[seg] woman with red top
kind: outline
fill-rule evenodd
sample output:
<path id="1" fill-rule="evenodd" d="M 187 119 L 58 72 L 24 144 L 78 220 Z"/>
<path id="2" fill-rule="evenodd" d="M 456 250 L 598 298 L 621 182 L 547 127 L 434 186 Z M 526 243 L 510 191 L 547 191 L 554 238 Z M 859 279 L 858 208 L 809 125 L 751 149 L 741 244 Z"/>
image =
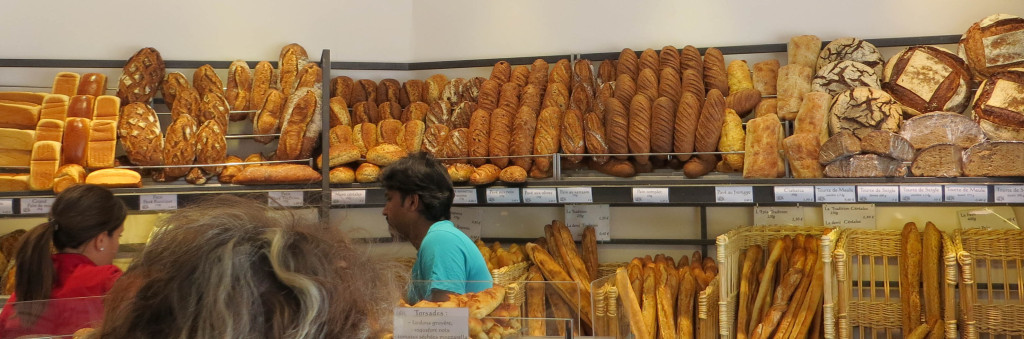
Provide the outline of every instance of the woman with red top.
<path id="1" fill-rule="evenodd" d="M 21 239 L 16 255 L 15 292 L 0 313 L 0 339 L 13 338 L 28 335 L 70 335 L 80 328 L 97 326 L 102 320 L 102 298 L 123 272 L 111 264 L 117 253 L 126 213 L 125 205 L 107 189 L 93 185 L 77 185 L 59 194 L 51 207 L 48 221 L 33 228 Z M 57 254 L 51 254 L 51 247 L 57 250 Z"/>

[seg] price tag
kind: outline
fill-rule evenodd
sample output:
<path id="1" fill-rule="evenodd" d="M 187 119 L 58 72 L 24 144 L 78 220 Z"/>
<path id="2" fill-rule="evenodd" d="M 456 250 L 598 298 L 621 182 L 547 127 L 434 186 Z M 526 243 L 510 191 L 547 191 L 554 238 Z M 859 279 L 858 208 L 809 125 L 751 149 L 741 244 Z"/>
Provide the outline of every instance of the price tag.
<path id="1" fill-rule="evenodd" d="M 362 205 L 366 204 L 366 190 L 353 190 L 346 189 L 342 190 L 331 190 L 331 197 L 332 205 Z"/>
<path id="2" fill-rule="evenodd" d="M 13 199 L 0 199 L 0 214 L 13 214 Z"/>
<path id="3" fill-rule="evenodd" d="M 868 229 L 876 229 L 875 208 L 875 204 L 823 204 L 822 207 L 824 223 L 826 227 L 838 227 Z"/>
<path id="4" fill-rule="evenodd" d="M 400 307 L 395 309 L 393 321 L 393 338 L 400 339 L 453 338 L 469 338 L 469 315 L 468 308 L 404 308 Z"/>
<path id="5" fill-rule="evenodd" d="M 900 202 L 942 202 L 942 191 L 939 186 L 929 185 L 900 185 Z"/>
<path id="6" fill-rule="evenodd" d="M 1000 203 L 1024 203 L 1024 185 L 995 185 L 995 202 Z"/>
<path id="7" fill-rule="evenodd" d="M 296 207 L 304 205 L 304 196 L 302 191 L 270 191 L 268 194 L 268 205 L 276 207 Z"/>
<path id="8" fill-rule="evenodd" d="M 851 203 L 856 202 L 856 191 L 855 186 L 815 186 L 815 194 L 817 202 L 834 203 Z"/>
<path id="9" fill-rule="evenodd" d="M 140 195 L 140 210 L 145 211 L 152 211 L 175 210 L 178 208 L 177 194 L 154 194 L 152 195 Z"/>
<path id="10" fill-rule="evenodd" d="M 588 204 L 584 205 L 566 205 L 564 211 L 566 224 L 573 236 L 575 241 L 580 241 L 582 237 L 583 229 L 589 226 L 594 227 L 598 241 L 607 241 L 611 240 L 610 233 L 610 214 L 609 205 L 605 204 Z"/>
<path id="11" fill-rule="evenodd" d="M 481 238 L 482 228 L 482 210 L 477 208 L 467 207 L 452 207 L 450 211 L 451 213 L 451 220 L 456 227 L 464 232 L 469 237 L 475 240 Z"/>
<path id="12" fill-rule="evenodd" d="M 454 204 L 478 204 L 477 194 L 477 190 L 474 188 L 456 188 L 455 193 Z"/>
<path id="13" fill-rule="evenodd" d="M 487 188 L 486 193 L 487 203 L 520 203 L 520 192 L 519 188 Z"/>
<path id="14" fill-rule="evenodd" d="M 859 202 L 898 202 L 899 196 L 899 186 L 857 186 L 857 194 Z"/>
<path id="15" fill-rule="evenodd" d="M 525 203 L 544 204 L 553 204 L 558 202 L 556 190 L 555 188 L 522 188 L 523 200 Z"/>
<path id="16" fill-rule="evenodd" d="M 1013 208 L 1006 206 L 994 206 L 977 209 L 957 211 L 960 223 L 960 227 L 965 229 L 970 228 L 1009 229 L 1019 229 Z"/>
<path id="17" fill-rule="evenodd" d="M 592 188 L 590 187 L 564 187 L 562 188 L 557 188 L 558 203 L 593 203 Z"/>
<path id="18" fill-rule="evenodd" d="M 789 225 L 804 226 L 804 216 L 802 207 L 776 206 L 759 206 L 754 209 L 754 226 L 773 225 Z"/>
<path id="19" fill-rule="evenodd" d="M 976 203 L 984 203 L 988 202 L 988 185 L 947 185 L 945 188 L 945 201 L 948 202 Z"/>
<path id="20" fill-rule="evenodd" d="M 775 202 L 814 202 L 814 196 L 815 192 L 813 186 L 776 186 L 774 188 Z"/>
<path id="21" fill-rule="evenodd" d="M 753 190 L 752 186 L 716 186 L 715 189 L 716 202 L 723 203 L 749 203 L 753 202 Z"/>
<path id="22" fill-rule="evenodd" d="M 669 203 L 669 192 L 668 188 L 632 188 L 633 203 Z"/>

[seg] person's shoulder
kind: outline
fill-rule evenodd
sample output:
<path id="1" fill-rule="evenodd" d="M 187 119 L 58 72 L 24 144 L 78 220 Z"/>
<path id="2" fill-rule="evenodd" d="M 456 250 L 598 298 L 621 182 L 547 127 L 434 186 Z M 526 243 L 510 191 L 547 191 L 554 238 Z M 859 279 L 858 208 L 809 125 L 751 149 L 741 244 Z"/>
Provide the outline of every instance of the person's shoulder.
<path id="1" fill-rule="evenodd" d="M 114 282 L 124 273 L 121 269 L 113 265 L 100 265 L 98 266 L 86 266 L 80 267 L 69 277 L 69 281 L 65 283 L 65 287 L 71 284 L 75 285 L 84 290 L 100 294 L 103 294 L 113 286 Z"/>

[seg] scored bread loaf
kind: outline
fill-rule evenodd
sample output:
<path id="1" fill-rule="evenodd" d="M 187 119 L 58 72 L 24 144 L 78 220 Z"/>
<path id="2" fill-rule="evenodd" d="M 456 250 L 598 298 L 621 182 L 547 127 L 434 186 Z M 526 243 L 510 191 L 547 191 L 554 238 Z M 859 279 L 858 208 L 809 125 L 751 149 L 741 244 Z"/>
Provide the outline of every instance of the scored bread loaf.
<path id="1" fill-rule="evenodd" d="M 77 89 L 79 85 L 80 77 L 79 73 L 69 72 L 58 72 L 54 79 L 51 91 L 52 94 L 58 94 L 70 96 L 73 96 L 77 94 Z"/>
<path id="2" fill-rule="evenodd" d="M 585 142 L 585 131 L 582 113 L 578 110 L 574 109 L 569 109 L 563 115 L 561 124 L 560 143 L 561 149 L 563 154 L 582 154 L 586 153 Z M 582 161 L 582 156 L 570 156 L 563 159 L 572 163 L 577 163 Z"/>
<path id="3" fill-rule="evenodd" d="M 805 65 L 792 63 L 781 67 L 778 72 L 777 95 L 778 102 L 777 113 L 781 119 L 787 120 L 791 120 L 795 119 L 801 105 L 804 94 L 811 91 L 811 84 L 813 73 L 813 68 Z"/>
<path id="4" fill-rule="evenodd" d="M 230 112 L 230 106 L 225 97 L 220 93 L 212 91 L 208 91 L 203 96 L 202 102 L 200 106 L 197 123 L 201 124 L 207 121 L 214 121 L 220 125 L 223 130 L 226 130 L 228 124 Z"/>
<path id="5" fill-rule="evenodd" d="M 190 86 L 178 88 L 173 107 L 171 109 L 172 120 L 181 115 L 189 115 L 196 119 L 200 119 L 200 111 L 202 103 L 202 98 L 196 89 L 195 89 Z"/>
<path id="6" fill-rule="evenodd" d="M 195 157 L 197 123 L 190 115 L 180 115 L 168 127 L 165 133 L 163 145 L 163 155 L 164 165 L 169 165 L 176 166 L 193 164 Z M 188 173 L 191 167 L 172 167 L 163 169 L 162 177 L 158 176 L 158 179 L 172 181 L 183 176 Z"/>
<path id="7" fill-rule="evenodd" d="M 499 180 L 505 183 L 522 183 L 526 181 L 527 175 L 526 170 L 521 167 L 512 165 L 504 168 L 499 174 Z"/>
<path id="8" fill-rule="evenodd" d="M 382 104 L 385 102 L 390 102 L 399 105 L 401 108 L 401 93 L 402 85 L 397 79 L 384 79 L 378 83 L 377 94 L 377 101 L 378 105 Z M 316 75 L 322 75 L 317 66 L 317 69 Z M 398 118 L 397 114 L 394 118 Z"/>
<path id="9" fill-rule="evenodd" d="M 623 74 L 635 80 L 638 76 L 640 71 L 639 59 L 635 51 L 629 48 L 624 48 L 620 53 L 616 62 L 615 61 L 616 71 L 616 83 L 620 79 Z"/>
<path id="10" fill-rule="evenodd" d="M 971 84 L 971 77 L 966 63 L 956 55 L 940 47 L 926 46 L 912 46 L 893 56 L 886 64 L 882 78 L 882 87 L 899 102 L 905 115 L 914 116 L 934 111 L 964 112 L 969 103 L 969 88 Z"/>
<path id="11" fill-rule="evenodd" d="M 782 138 L 782 132 L 781 123 L 776 115 L 771 115 L 753 119 L 747 122 L 747 132 L 745 141 L 743 163 L 742 169 L 744 178 L 775 178 L 785 171 L 781 166 L 780 146 Z"/>
<path id="12" fill-rule="evenodd" d="M 124 107 L 122 117 L 119 122 L 118 135 L 129 161 L 133 164 L 143 166 L 154 166 L 163 164 L 163 157 L 164 139 L 160 129 L 159 121 L 155 111 L 149 106 L 143 103 L 132 103 Z"/>
<path id="13" fill-rule="evenodd" d="M 605 119 L 604 124 L 606 129 L 605 135 L 608 146 L 608 153 L 613 154 L 627 154 L 629 151 L 628 147 L 629 131 L 629 114 L 627 109 L 617 98 L 611 98 L 606 102 L 605 111 Z M 626 155 L 616 156 L 614 157 L 621 160 L 627 159 Z"/>
<path id="14" fill-rule="evenodd" d="M 333 144 L 330 146 L 330 150 L 328 154 L 328 167 L 333 168 L 354 162 L 360 159 L 359 149 L 354 145 L 350 143 L 342 143 L 338 144 Z M 322 160 L 318 160 L 317 163 L 322 163 Z M 369 158 L 369 150 L 366 157 Z"/>
<path id="15" fill-rule="evenodd" d="M 424 81 L 416 79 L 411 79 L 402 84 L 402 89 L 401 87 L 399 102 L 403 107 L 407 107 L 412 104 L 418 102 L 425 102 L 424 91 L 425 85 Z"/>
<path id="16" fill-rule="evenodd" d="M 473 185 L 484 185 L 492 183 L 498 179 L 499 175 L 502 170 L 495 166 L 491 164 L 484 164 L 483 166 L 477 167 L 469 177 L 469 183 Z"/>
<path id="17" fill-rule="evenodd" d="M 584 117 L 584 142 L 587 154 L 609 154 L 609 147 L 606 140 L 605 133 L 606 130 L 602 119 L 596 112 L 589 112 Z M 609 157 L 606 155 L 595 155 L 590 158 L 592 163 L 601 164 L 606 163 Z"/>
<path id="18" fill-rule="evenodd" d="M 139 50 L 128 60 L 122 70 L 122 74 L 119 80 L 117 95 L 121 100 L 125 104 L 133 102 L 147 102 L 155 96 L 158 86 L 164 77 L 165 67 L 163 60 L 157 50 L 151 47 L 147 47 Z"/>
<path id="19" fill-rule="evenodd" d="M 1024 29 L 1024 19 L 1016 15 L 1004 14 L 993 14 L 971 25 L 961 37 L 958 47 L 958 55 L 967 61 L 975 78 L 983 78 L 1004 70 L 1020 67 L 1024 62 L 1024 57 L 1017 48 Z"/>
<path id="20" fill-rule="evenodd" d="M 279 55 L 278 68 L 279 80 L 280 82 L 278 87 L 282 92 L 285 97 L 290 97 L 293 92 L 297 89 L 298 77 L 299 72 L 308 61 L 308 55 L 305 49 L 297 43 L 291 43 L 283 47 Z"/>
<path id="21" fill-rule="evenodd" d="M 250 110 L 256 110 L 260 108 L 266 100 L 266 98 L 271 89 L 275 89 L 278 83 L 277 75 L 274 70 L 272 65 L 267 61 L 260 61 L 253 70 L 251 91 L 249 107 Z M 252 113 L 249 114 L 253 117 Z"/>
<path id="22" fill-rule="evenodd" d="M 951 144 L 936 144 L 920 150 L 916 154 L 910 170 L 913 176 L 936 177 L 958 177 L 964 175 L 962 162 L 964 158 L 963 149 L 959 145 Z"/>
<path id="23" fill-rule="evenodd" d="M 687 92 L 683 94 L 675 115 L 673 134 L 673 150 L 677 153 L 689 153 L 693 152 L 697 125 L 700 117 L 701 107 L 701 99 L 697 97 L 692 93 Z M 690 153 L 674 156 L 681 161 L 689 160 L 691 156 Z"/>
<path id="24" fill-rule="evenodd" d="M 437 157 L 442 157 L 443 155 L 441 150 L 451 130 L 446 126 L 442 124 L 434 124 L 432 125 L 428 125 L 424 133 L 423 144 L 422 143 L 423 150 Z M 355 145 L 359 146 L 358 140 Z M 357 138 L 353 138 L 354 142 Z"/>
<path id="25" fill-rule="evenodd" d="M 400 145 L 404 142 L 400 139 L 403 137 L 402 133 L 404 129 L 402 124 L 399 120 L 393 119 L 386 119 L 377 124 L 378 132 L 378 137 L 381 144 L 386 143 L 396 145 Z"/>
<path id="26" fill-rule="evenodd" d="M 629 111 L 628 130 L 628 151 L 633 154 L 644 153 L 649 153 L 651 144 L 651 103 L 650 98 L 645 95 L 638 94 L 632 98 Z M 650 155 L 634 155 L 633 158 L 637 164 L 645 164 L 649 162 Z"/>
<path id="27" fill-rule="evenodd" d="M 224 163 L 227 156 L 226 134 L 219 124 L 213 121 L 207 121 L 200 126 L 196 133 L 196 155 L 195 164 L 220 164 Z M 212 175 L 219 175 L 223 169 L 223 166 L 206 166 L 204 167 L 199 167 L 205 174 Z"/>
<path id="28" fill-rule="evenodd" d="M 800 133 L 787 137 L 783 141 L 783 145 L 790 168 L 790 171 L 794 178 L 819 178 L 823 177 L 823 167 L 819 161 L 820 147 L 820 141 L 816 134 L 805 133 Z"/>
<path id="29" fill-rule="evenodd" d="M 270 89 L 267 93 L 264 101 L 258 108 L 253 120 L 253 133 L 259 135 L 253 139 L 261 143 L 266 144 L 275 139 L 274 136 L 268 136 L 268 134 L 274 134 L 279 133 L 282 119 L 283 119 L 287 98 L 279 91 L 275 89 Z"/>
<path id="30" fill-rule="evenodd" d="M 510 142 L 510 155 L 515 156 L 524 156 L 533 154 L 534 146 L 534 139 L 538 125 L 537 113 L 528 107 L 523 106 L 515 115 Z M 529 172 L 532 167 L 534 158 L 530 157 L 516 157 L 511 160 L 512 164 L 524 168 Z"/>
<path id="31" fill-rule="evenodd" d="M 839 93 L 833 100 L 828 117 L 828 124 L 831 135 L 843 130 L 848 130 L 860 137 L 872 130 L 878 129 L 897 132 L 902 120 L 901 110 L 899 104 L 892 96 L 881 90 L 868 87 L 859 87 L 852 90 Z"/>
<path id="32" fill-rule="evenodd" d="M 455 158 L 443 161 L 448 164 L 455 163 L 468 163 L 468 160 L 464 159 L 468 156 L 468 146 L 469 132 L 467 128 L 451 129 L 447 136 L 441 144 L 440 155 L 441 158 Z"/>
<path id="33" fill-rule="evenodd" d="M 511 65 L 506 61 L 502 60 L 495 63 L 492 69 L 489 80 L 492 80 L 496 82 L 500 85 L 510 81 L 511 75 Z"/>
<path id="34" fill-rule="evenodd" d="M 660 66 L 660 59 L 657 52 L 653 48 L 648 48 L 641 52 L 638 63 L 641 72 L 646 69 L 656 72 Z"/>
<path id="35" fill-rule="evenodd" d="M 90 137 L 92 120 L 84 118 L 68 118 L 65 122 L 64 133 L 62 147 L 62 155 L 59 159 L 65 164 L 74 163 L 88 168 L 88 144 Z"/>
<path id="36" fill-rule="evenodd" d="M 320 94 L 318 90 L 306 87 L 298 89 L 289 99 L 282 118 L 281 133 L 275 158 L 279 160 L 292 160 L 309 158 L 312 153 L 313 142 L 317 139 L 320 129 Z"/>
<path id="37" fill-rule="evenodd" d="M 53 141 L 42 141 L 34 144 L 31 154 L 29 181 L 29 188 L 32 190 L 48 190 L 52 188 L 55 176 L 61 164 L 61 143 Z"/>
<path id="38" fill-rule="evenodd" d="M 323 77 L 321 68 L 314 62 L 306 62 L 297 74 L 296 90 L 302 88 L 308 87 L 313 88 L 322 89 L 322 81 Z"/>
<path id="39" fill-rule="evenodd" d="M 447 171 L 450 179 L 452 183 L 463 183 L 468 182 L 470 177 L 476 169 L 471 165 L 463 163 L 455 163 L 447 166 Z"/>
<path id="40" fill-rule="evenodd" d="M 720 138 L 724 115 L 724 98 L 718 89 L 712 88 L 709 92 L 701 111 L 700 117 L 695 131 L 694 148 L 695 152 L 714 152 L 717 148 L 717 144 Z M 689 170 L 684 167 L 684 174 L 691 178 L 701 176 L 708 173 L 714 166 L 717 161 L 715 155 L 701 154 L 695 158 L 691 158 L 687 163 Z"/>
<path id="41" fill-rule="evenodd" d="M 990 140 L 998 140 L 1013 141 L 1024 140 L 1024 107 L 1020 103 L 1024 95 L 1021 90 L 1024 86 L 1024 70 L 1012 69 L 993 74 L 981 84 L 975 96 L 971 110 L 974 120 L 978 122 L 980 126 Z"/>
<path id="42" fill-rule="evenodd" d="M 542 92 L 544 92 L 548 81 L 549 65 L 545 60 L 538 58 L 531 65 L 529 74 L 527 80 L 527 85 L 534 85 Z"/>
<path id="43" fill-rule="evenodd" d="M 87 156 L 87 168 L 91 170 L 114 167 L 115 160 L 117 133 L 117 124 L 115 121 L 103 120 L 94 120 L 90 126 L 91 130 L 89 134 Z"/>
<path id="44" fill-rule="evenodd" d="M 160 84 L 163 99 L 166 106 L 173 111 L 173 105 L 180 90 L 191 87 L 191 85 L 182 72 L 168 72 Z"/>
<path id="45" fill-rule="evenodd" d="M 1024 143 L 1020 142 L 998 141 L 986 141 L 975 145 L 969 148 L 964 154 L 964 174 L 967 176 L 1020 176 L 1024 175 L 1024 171 L 1021 166 L 1024 162 Z"/>
<path id="46" fill-rule="evenodd" d="M 230 64 L 228 72 L 227 85 L 225 96 L 229 103 L 232 111 L 239 111 L 248 110 L 251 102 L 250 96 L 252 95 L 253 80 L 251 70 L 246 62 L 241 60 L 236 60 Z M 230 118 L 231 121 L 236 121 L 245 120 L 249 114 L 233 114 Z"/>
<path id="47" fill-rule="evenodd" d="M 903 333 L 910 333 L 921 324 L 921 312 L 922 302 L 921 298 L 922 248 L 922 237 L 914 222 L 904 224 L 900 241 L 899 272 L 900 296 Z"/>
<path id="48" fill-rule="evenodd" d="M 329 173 L 329 182 L 332 184 L 350 184 L 355 182 L 355 173 L 353 169 L 349 167 L 342 166 L 331 169 Z"/>
<path id="49" fill-rule="evenodd" d="M 243 167 L 242 165 L 238 164 L 244 161 L 240 158 L 234 155 L 230 155 L 223 161 L 226 163 L 234 163 L 237 165 L 229 165 L 225 166 L 224 170 L 218 175 L 218 183 L 231 183 L 234 177 L 242 171 Z"/>
<path id="50" fill-rule="evenodd" d="M 451 129 L 464 128 L 469 128 L 472 113 L 477 110 L 477 106 L 475 103 L 468 101 L 463 101 L 454 106 L 446 123 Z M 381 112 L 382 116 L 383 112 Z"/>
<path id="51" fill-rule="evenodd" d="M 375 165 L 382 167 L 388 166 L 408 155 L 408 153 L 401 147 L 394 144 L 382 143 L 368 150 L 366 156 L 366 161 Z M 352 149 L 349 147 L 349 154 L 353 154 Z"/>
<path id="52" fill-rule="evenodd" d="M 352 126 L 351 116 L 349 112 L 347 102 L 341 96 L 330 98 L 329 103 L 330 113 L 329 120 L 329 124 L 331 128 L 341 125 Z"/>
<path id="53" fill-rule="evenodd" d="M 286 184 L 308 184 L 320 181 L 322 177 L 319 172 L 306 165 L 296 164 L 267 164 L 269 165 L 247 167 L 232 180 L 232 184 L 247 185 Z"/>
<path id="54" fill-rule="evenodd" d="M 654 100 L 658 97 L 658 91 L 659 87 L 658 80 L 658 75 L 653 70 L 646 68 L 642 68 L 636 83 L 636 94 L 645 94 L 650 102 Z"/>
<path id="55" fill-rule="evenodd" d="M 921 246 L 921 263 L 922 297 L 921 301 L 925 308 L 925 323 L 930 324 L 942 323 L 943 296 L 942 296 L 944 266 L 943 261 L 942 234 L 934 224 L 928 221 L 923 232 Z M 938 332 L 932 332 L 929 337 L 946 338 L 942 333 L 944 326 L 936 326 Z"/>
<path id="56" fill-rule="evenodd" d="M 548 107 L 541 112 L 536 121 L 536 127 L 533 145 L 533 155 L 548 155 L 556 153 L 559 151 L 561 136 L 562 117 L 563 111 L 557 107 Z M 552 172 L 552 158 L 547 156 L 535 157 L 532 166 L 531 177 L 538 178 L 542 178 L 549 177 Z"/>
<path id="57" fill-rule="evenodd" d="M 703 59 L 703 78 L 705 87 L 710 91 L 710 89 L 718 89 L 723 96 L 727 96 L 730 92 L 726 67 L 723 54 L 719 49 L 712 47 L 706 50 Z"/>
<path id="58" fill-rule="evenodd" d="M 223 83 L 212 66 L 208 64 L 204 64 L 195 70 L 192 78 L 193 86 L 198 92 L 200 96 L 204 96 L 208 93 L 216 93 L 224 95 L 224 90 Z"/>

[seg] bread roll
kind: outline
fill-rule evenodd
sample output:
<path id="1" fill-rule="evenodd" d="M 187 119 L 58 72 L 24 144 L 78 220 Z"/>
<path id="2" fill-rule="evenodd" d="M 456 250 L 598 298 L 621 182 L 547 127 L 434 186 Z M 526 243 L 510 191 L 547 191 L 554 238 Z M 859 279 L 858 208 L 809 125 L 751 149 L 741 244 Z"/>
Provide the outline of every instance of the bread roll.
<path id="1" fill-rule="evenodd" d="M 231 110 L 236 111 L 241 111 L 248 110 L 250 106 L 253 83 L 253 76 L 251 70 L 246 62 L 241 60 L 236 60 L 230 64 L 228 72 L 227 85 L 225 96 L 229 103 Z M 230 121 L 237 121 L 244 120 L 249 116 L 246 114 L 234 114 L 230 116 Z"/>
<path id="2" fill-rule="evenodd" d="M 142 187 L 141 176 L 138 172 L 132 170 L 108 168 L 94 171 L 89 173 L 85 180 L 85 183 L 110 188 L 137 188 Z"/>
<path id="3" fill-rule="evenodd" d="M 790 167 L 790 171 L 794 178 L 819 178 L 823 177 L 823 169 L 818 160 L 820 149 L 820 142 L 816 134 L 804 133 L 798 133 L 784 139 L 783 145 Z"/>
<path id="4" fill-rule="evenodd" d="M 103 120 L 94 120 L 90 126 L 91 130 L 89 134 L 87 156 L 87 162 L 89 170 L 114 167 L 114 161 L 116 149 L 117 131 L 117 124 L 115 121 Z"/>
<path id="5" fill-rule="evenodd" d="M 790 65 L 797 64 L 805 66 L 811 69 L 812 71 L 816 69 L 816 65 L 818 60 L 818 56 L 821 49 L 821 40 L 817 36 L 811 35 L 792 36 L 787 46 L 788 64 Z"/>
<path id="6" fill-rule="evenodd" d="M 515 114 L 510 142 L 510 155 L 515 156 L 519 156 L 532 155 L 534 148 L 534 137 L 538 126 L 537 113 L 533 111 L 528 107 L 524 107 Z M 529 171 L 532 167 L 534 158 L 530 157 L 518 157 L 510 159 L 512 163 Z"/>
<path id="7" fill-rule="evenodd" d="M 285 109 L 286 99 L 281 92 L 275 89 L 270 89 L 266 95 L 266 100 L 259 107 L 253 119 L 253 130 L 254 134 L 272 134 L 279 133 Z M 259 136 L 253 138 L 258 142 L 266 144 L 273 140 L 275 136 Z"/>
<path id="8" fill-rule="evenodd" d="M 813 68 L 800 64 L 791 64 L 779 68 L 777 89 L 778 93 L 778 105 L 777 112 L 780 118 L 787 120 L 791 120 L 795 119 L 805 93 L 810 92 Z"/>
<path id="9" fill-rule="evenodd" d="M 192 79 L 194 88 L 199 92 L 200 96 L 204 96 L 208 93 L 216 93 L 224 96 L 224 88 L 223 83 L 211 65 L 206 64 L 201 66 L 195 71 Z"/>
<path id="10" fill-rule="evenodd" d="M 296 86 L 299 80 L 298 73 L 308 61 L 308 55 L 303 47 L 295 43 L 291 43 L 283 47 L 279 55 L 278 66 L 278 70 L 280 82 L 279 88 L 285 97 L 289 97 L 297 88 Z"/>
<path id="11" fill-rule="evenodd" d="M 403 126 L 401 122 L 395 119 L 386 119 L 377 124 L 378 132 L 378 137 L 381 144 L 386 143 L 394 145 L 402 145 L 401 135 L 402 137 Z"/>
<path id="12" fill-rule="evenodd" d="M 368 150 L 366 156 L 367 163 L 368 162 L 381 167 L 385 167 L 390 165 L 409 154 L 402 147 L 392 144 L 384 143 L 376 146 Z"/>
<path id="13" fill-rule="evenodd" d="M 705 86 L 710 92 L 710 89 L 718 89 L 724 97 L 729 94 L 728 78 L 724 57 L 719 49 L 712 47 L 705 51 L 703 67 L 703 77 Z"/>
<path id="14" fill-rule="evenodd" d="M 320 94 L 318 90 L 306 87 L 297 89 L 295 93 L 289 100 L 282 120 L 281 135 L 278 144 L 278 148 L 275 156 L 277 160 L 290 160 L 311 158 L 312 149 L 320 133 Z"/>
<path id="15" fill-rule="evenodd" d="M 44 97 L 39 110 L 39 120 L 48 119 L 58 120 L 62 122 L 66 119 L 69 105 L 69 97 L 64 95 L 51 94 Z"/>
<path id="16" fill-rule="evenodd" d="M 562 118 L 563 113 L 558 107 L 548 107 L 541 112 L 536 121 L 536 127 L 533 145 L 533 155 L 550 155 L 558 152 L 560 147 Z M 533 168 L 537 175 L 531 172 L 531 176 L 545 178 L 550 176 L 552 171 L 552 161 L 551 157 L 536 157 L 533 161 Z"/>
<path id="17" fill-rule="evenodd" d="M 718 147 L 718 151 L 723 152 L 741 152 L 746 150 L 746 135 L 744 131 L 741 118 L 732 109 L 726 108 L 723 120 L 723 125 Z M 736 171 L 744 171 L 745 154 L 723 154 L 722 157 L 726 164 L 728 164 L 731 170 Z"/>
<path id="18" fill-rule="evenodd" d="M 563 114 L 561 125 L 560 144 L 562 154 L 582 154 L 586 153 L 585 144 L 585 133 L 582 113 L 574 109 L 570 109 Z M 570 156 L 563 158 L 567 161 L 574 163 L 582 162 L 582 156 Z"/>
<path id="19" fill-rule="evenodd" d="M 587 154 L 609 154 L 609 147 L 606 141 L 605 134 L 605 127 L 603 121 L 597 113 L 590 112 L 585 115 L 583 121 L 585 146 Z M 609 157 L 605 155 L 591 156 L 592 163 L 601 164 L 606 163 Z"/>
<path id="20" fill-rule="evenodd" d="M 360 183 L 366 183 L 375 182 L 378 180 L 380 173 L 380 168 L 377 166 L 370 163 L 363 163 L 356 169 L 355 173 L 356 177 L 356 181 Z"/>
<path id="21" fill-rule="evenodd" d="M 55 175 L 52 188 L 55 194 L 59 194 L 69 187 L 80 184 L 85 183 L 86 179 L 86 170 L 77 164 L 67 164 L 59 167 Z"/>
<path id="22" fill-rule="evenodd" d="M 900 103 L 906 116 L 914 116 L 935 111 L 963 112 L 967 108 L 969 101 L 969 90 L 971 79 L 967 65 L 962 59 L 942 48 L 929 46 L 914 46 L 906 49 L 891 58 L 884 71 L 882 87 Z"/>
<path id="23" fill-rule="evenodd" d="M 779 168 L 782 164 L 780 152 L 780 140 L 782 140 L 782 128 L 777 116 L 766 116 L 748 121 L 743 169 L 744 178 L 775 178 L 786 170 Z"/>
<path id="24" fill-rule="evenodd" d="M 52 188 L 53 182 L 57 171 L 61 163 L 61 144 L 53 141 L 42 141 L 34 144 L 31 154 L 29 181 L 29 188 L 32 190 L 48 190 Z"/>
<path id="25" fill-rule="evenodd" d="M 201 115 L 200 112 L 203 100 L 198 91 L 191 87 L 183 87 L 178 89 L 178 92 L 175 98 L 174 104 L 171 110 L 172 120 L 177 119 L 178 116 L 183 115 L 189 115 L 196 119 L 200 119 Z"/>
<path id="26" fill-rule="evenodd" d="M 105 120 L 112 121 L 116 124 L 120 114 L 120 99 L 115 96 L 103 95 L 95 98 L 92 115 L 94 120 Z"/>
<path id="27" fill-rule="evenodd" d="M 162 58 L 157 50 L 153 48 L 148 47 L 139 50 L 128 60 L 122 70 L 117 95 L 124 103 L 139 102 L 147 102 L 155 96 L 157 87 L 164 76 L 165 66 Z"/>
<path id="28" fill-rule="evenodd" d="M 92 130 L 91 125 L 92 123 L 90 119 L 82 118 L 68 118 L 65 123 L 63 142 L 62 151 L 62 156 L 58 160 L 65 164 L 77 164 L 84 167 L 88 167 L 88 143 L 90 139 L 90 134 Z"/>
<path id="29" fill-rule="evenodd" d="M 694 151 L 694 145 L 697 127 L 700 116 L 701 109 L 700 100 L 692 93 L 686 92 L 683 95 L 675 115 L 673 134 L 673 151 L 677 153 L 690 153 Z M 692 155 L 686 154 L 674 156 L 681 161 L 685 161 L 690 159 Z"/>
<path id="30" fill-rule="evenodd" d="M 288 184 L 309 184 L 321 181 L 322 177 L 319 172 L 314 170 L 307 165 L 295 164 L 270 164 L 268 165 L 247 167 L 232 180 L 232 184 L 247 185 Z M 363 165 L 374 166 L 368 164 Z"/>
<path id="31" fill-rule="evenodd" d="M 328 167 L 333 168 L 354 162 L 360 159 L 361 156 L 357 147 L 350 143 L 342 143 L 331 145 L 328 155 Z M 375 151 L 375 154 L 386 153 L 383 155 L 389 155 L 398 154 L 395 152 L 379 152 L 384 150 Z M 385 162 L 389 164 L 394 161 L 386 161 L 374 160 L 380 162 Z M 405 155 L 403 154 L 399 154 L 399 158 Z M 366 157 L 369 158 L 369 150 Z M 389 151 L 393 151 L 393 149 L 388 148 Z M 376 146 L 371 150 L 377 149 Z M 318 161 L 320 164 L 322 161 Z"/>
<path id="32" fill-rule="evenodd" d="M 34 142 L 43 141 L 51 141 L 62 142 L 63 138 L 64 125 L 64 120 L 48 119 L 41 119 L 36 128 L 34 134 L 35 138 Z"/>
<path id="33" fill-rule="evenodd" d="M 634 80 L 638 77 L 640 71 L 639 60 L 635 51 L 625 47 L 620 53 L 616 63 L 616 81 L 618 82 L 622 75 L 624 75 Z"/>
<path id="34" fill-rule="evenodd" d="M 328 135 L 329 139 L 329 143 L 332 147 L 338 144 L 352 144 L 353 132 L 352 127 L 347 126 L 343 125 L 339 125 L 334 127 L 329 130 Z"/>
<path id="35" fill-rule="evenodd" d="M 754 64 L 752 78 L 754 89 L 765 95 L 773 95 L 777 93 L 778 71 L 779 73 L 780 64 L 777 59 L 770 59 Z"/>
<path id="36" fill-rule="evenodd" d="M 76 95 L 80 77 L 79 73 L 69 72 L 59 72 L 54 79 L 51 92 L 53 94 L 59 94 L 68 96 L 72 96 Z"/>
<path id="37" fill-rule="evenodd" d="M 349 167 L 342 166 L 331 169 L 329 173 L 329 180 L 330 184 L 350 184 L 355 182 L 355 173 L 353 169 Z"/>
<path id="38" fill-rule="evenodd" d="M 401 136 L 398 138 L 401 142 L 401 146 L 409 153 L 419 152 L 422 148 L 425 130 L 425 125 L 422 121 L 414 120 L 404 124 Z"/>
<path id="39" fill-rule="evenodd" d="M 518 166 L 513 165 L 503 168 L 499 174 L 499 180 L 505 183 L 509 183 L 513 184 L 518 183 L 522 183 L 526 181 L 527 174 L 526 170 Z"/>

